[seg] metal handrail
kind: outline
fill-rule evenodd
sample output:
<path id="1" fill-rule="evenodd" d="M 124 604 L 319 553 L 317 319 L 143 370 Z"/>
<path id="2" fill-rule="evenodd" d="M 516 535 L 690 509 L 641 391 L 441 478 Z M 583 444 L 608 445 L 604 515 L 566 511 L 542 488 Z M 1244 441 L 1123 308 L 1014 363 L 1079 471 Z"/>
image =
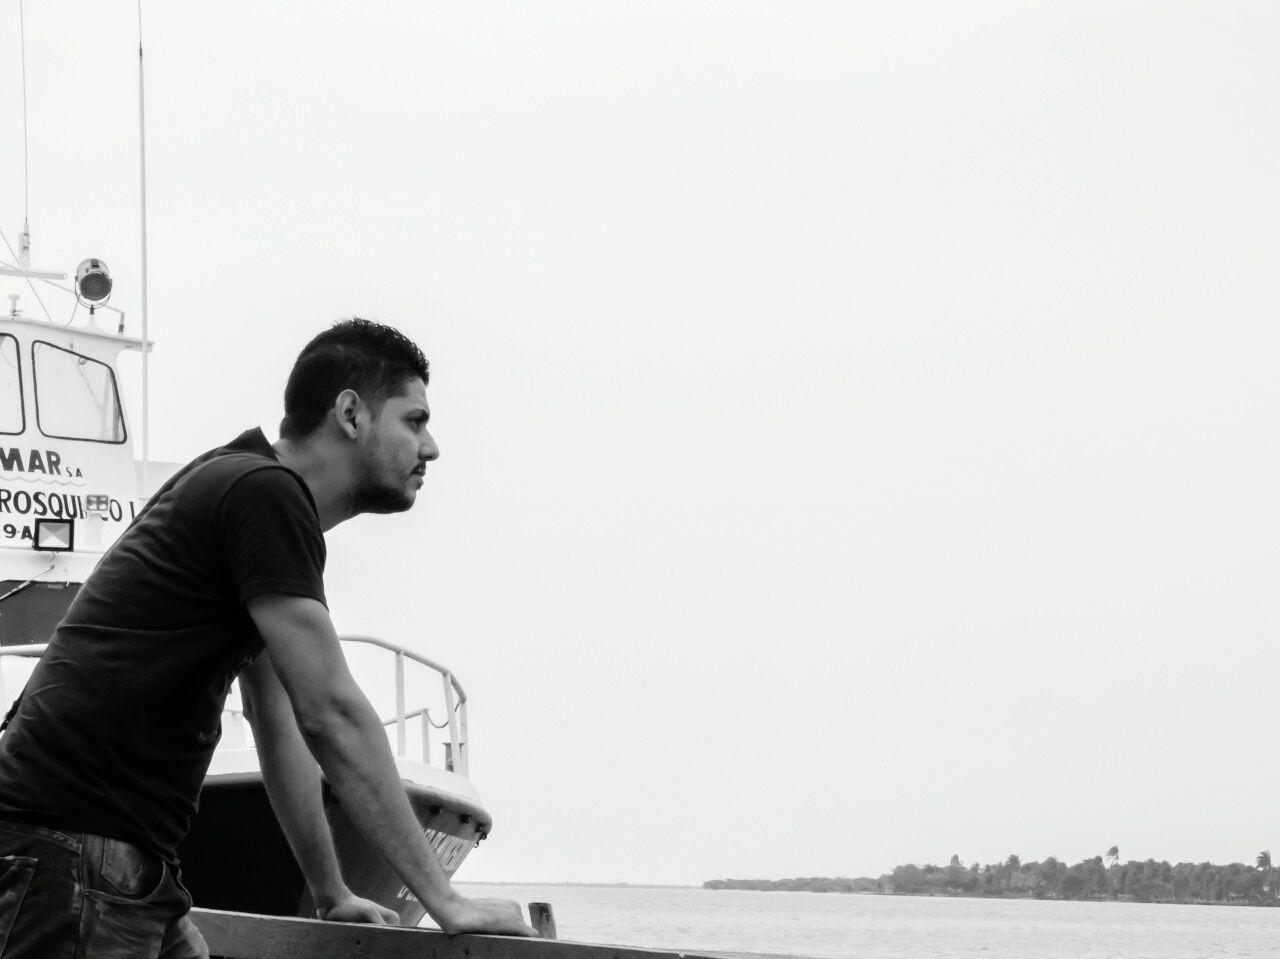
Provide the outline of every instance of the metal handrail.
<path id="1" fill-rule="evenodd" d="M 467 697 L 461 685 L 447 667 L 389 641 L 366 635 L 344 635 L 339 638 L 344 643 L 369 645 L 386 650 L 395 655 L 396 709 L 394 717 L 384 721 L 384 727 L 394 724 L 396 731 L 396 754 L 404 758 L 407 754 L 407 719 L 420 718 L 422 739 L 422 763 L 430 764 L 429 729 L 432 725 L 426 708 L 409 713 L 406 708 L 404 663 L 407 658 L 442 675 L 449 736 L 446 768 L 467 777 L 469 772 Z"/>
<path id="2" fill-rule="evenodd" d="M 444 729 L 448 727 L 448 722 L 436 723 L 430 720 L 430 713 L 427 707 L 422 708 L 405 714 L 405 720 L 411 720 L 424 715 L 430 723 L 432 728 L 439 729 Z M 398 721 L 396 716 L 381 720 L 384 726 L 389 726 Z"/>
<path id="3" fill-rule="evenodd" d="M 379 638 L 361 634 L 352 634 L 339 636 L 341 642 L 359 643 L 375 646 L 406 657 L 439 673 L 452 677 L 451 671 L 446 667 L 396 644 Z M 465 702 L 467 697 L 461 686 L 455 678 L 451 678 L 451 682 L 457 693 L 460 702 Z"/>
<path id="4" fill-rule="evenodd" d="M 445 768 L 465 776 L 469 773 L 467 696 L 451 670 L 427 658 L 388 641 L 366 635 L 345 635 L 338 638 L 344 643 L 369 645 L 386 650 L 395 655 L 396 701 L 395 715 L 382 721 L 384 727 L 395 725 L 396 732 L 396 755 L 407 759 L 407 721 L 416 718 L 421 721 L 422 763 L 430 764 L 429 729 L 449 727 Z M 406 709 L 404 665 L 406 658 L 441 674 L 448 721 L 439 727 L 431 721 L 428 709 L 424 707 L 410 712 Z M 0 658 L 8 655 L 37 658 L 43 654 L 48 644 L 25 645 L 0 647 Z M 223 711 L 243 723 L 243 710 L 227 706 Z M 0 702 L 6 700 L 2 675 L 0 671 Z"/>

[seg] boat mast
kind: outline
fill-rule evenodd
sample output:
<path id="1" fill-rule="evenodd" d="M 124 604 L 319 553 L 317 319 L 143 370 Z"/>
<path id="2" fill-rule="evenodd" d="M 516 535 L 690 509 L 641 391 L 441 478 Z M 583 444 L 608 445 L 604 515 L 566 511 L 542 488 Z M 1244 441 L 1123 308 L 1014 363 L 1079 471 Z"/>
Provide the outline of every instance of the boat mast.
<path id="1" fill-rule="evenodd" d="M 27 76 L 25 50 L 25 22 L 24 3 L 20 0 L 19 5 L 21 63 L 22 75 L 23 131 L 24 214 L 23 230 L 19 238 L 18 265 L 21 269 L 30 270 L 29 195 L 29 147 L 27 93 Z"/>
<path id="2" fill-rule="evenodd" d="M 150 343 L 148 333 L 148 287 L 146 162 L 145 109 L 142 28 L 142 3 L 138 0 L 137 4 L 138 22 L 138 63 L 140 174 L 141 271 L 142 407 L 141 472 L 142 494 L 145 498 L 150 496 L 149 475 L 149 365 Z"/>
<path id="3" fill-rule="evenodd" d="M 20 39 L 22 84 L 23 148 L 24 206 L 24 220 L 22 230 L 18 238 L 18 249 L 16 253 L 1 229 L 0 238 L 14 260 L 13 269 L 0 263 L 0 275 L 13 275 L 23 277 L 48 321 L 53 320 L 32 281 L 33 277 L 46 280 L 65 278 L 65 274 L 48 273 L 30 270 L 29 193 L 29 139 L 28 116 L 27 77 L 25 50 L 25 16 L 24 3 L 19 0 Z M 11 312 L 16 312 L 16 299 L 11 297 Z"/>

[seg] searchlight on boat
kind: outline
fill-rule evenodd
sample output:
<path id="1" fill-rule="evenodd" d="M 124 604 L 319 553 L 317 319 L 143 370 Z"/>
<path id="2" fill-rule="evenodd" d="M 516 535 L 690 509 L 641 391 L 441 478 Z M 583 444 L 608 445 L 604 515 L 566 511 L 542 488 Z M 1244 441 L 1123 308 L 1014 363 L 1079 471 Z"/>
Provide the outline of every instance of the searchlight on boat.
<path id="1" fill-rule="evenodd" d="M 80 262 L 76 272 L 76 291 L 80 299 L 93 306 L 102 304 L 109 298 L 112 288 L 112 283 L 107 266 L 104 261 L 96 258 L 90 258 Z"/>

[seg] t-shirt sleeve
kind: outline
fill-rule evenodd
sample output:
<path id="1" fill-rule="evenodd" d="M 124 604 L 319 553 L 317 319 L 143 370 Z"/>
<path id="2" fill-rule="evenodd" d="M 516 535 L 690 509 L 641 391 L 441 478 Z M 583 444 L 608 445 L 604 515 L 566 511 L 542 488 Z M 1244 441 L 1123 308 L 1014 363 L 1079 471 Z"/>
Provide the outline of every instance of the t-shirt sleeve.
<path id="1" fill-rule="evenodd" d="M 279 594 L 311 598 L 327 605 L 323 584 L 325 543 L 312 502 L 295 477 L 284 469 L 266 467 L 242 476 L 224 494 L 216 512 L 232 583 L 241 603 L 264 595 Z"/>

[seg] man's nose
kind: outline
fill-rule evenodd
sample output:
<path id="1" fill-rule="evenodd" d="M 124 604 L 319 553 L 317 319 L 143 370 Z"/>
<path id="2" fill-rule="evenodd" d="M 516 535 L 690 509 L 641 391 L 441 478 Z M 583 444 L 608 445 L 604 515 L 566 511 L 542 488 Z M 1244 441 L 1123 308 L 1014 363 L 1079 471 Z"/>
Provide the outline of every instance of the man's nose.
<path id="1" fill-rule="evenodd" d="M 439 456 L 439 450 L 437 445 L 430 433 L 424 430 L 421 454 L 421 458 L 428 463 L 437 460 Z"/>

